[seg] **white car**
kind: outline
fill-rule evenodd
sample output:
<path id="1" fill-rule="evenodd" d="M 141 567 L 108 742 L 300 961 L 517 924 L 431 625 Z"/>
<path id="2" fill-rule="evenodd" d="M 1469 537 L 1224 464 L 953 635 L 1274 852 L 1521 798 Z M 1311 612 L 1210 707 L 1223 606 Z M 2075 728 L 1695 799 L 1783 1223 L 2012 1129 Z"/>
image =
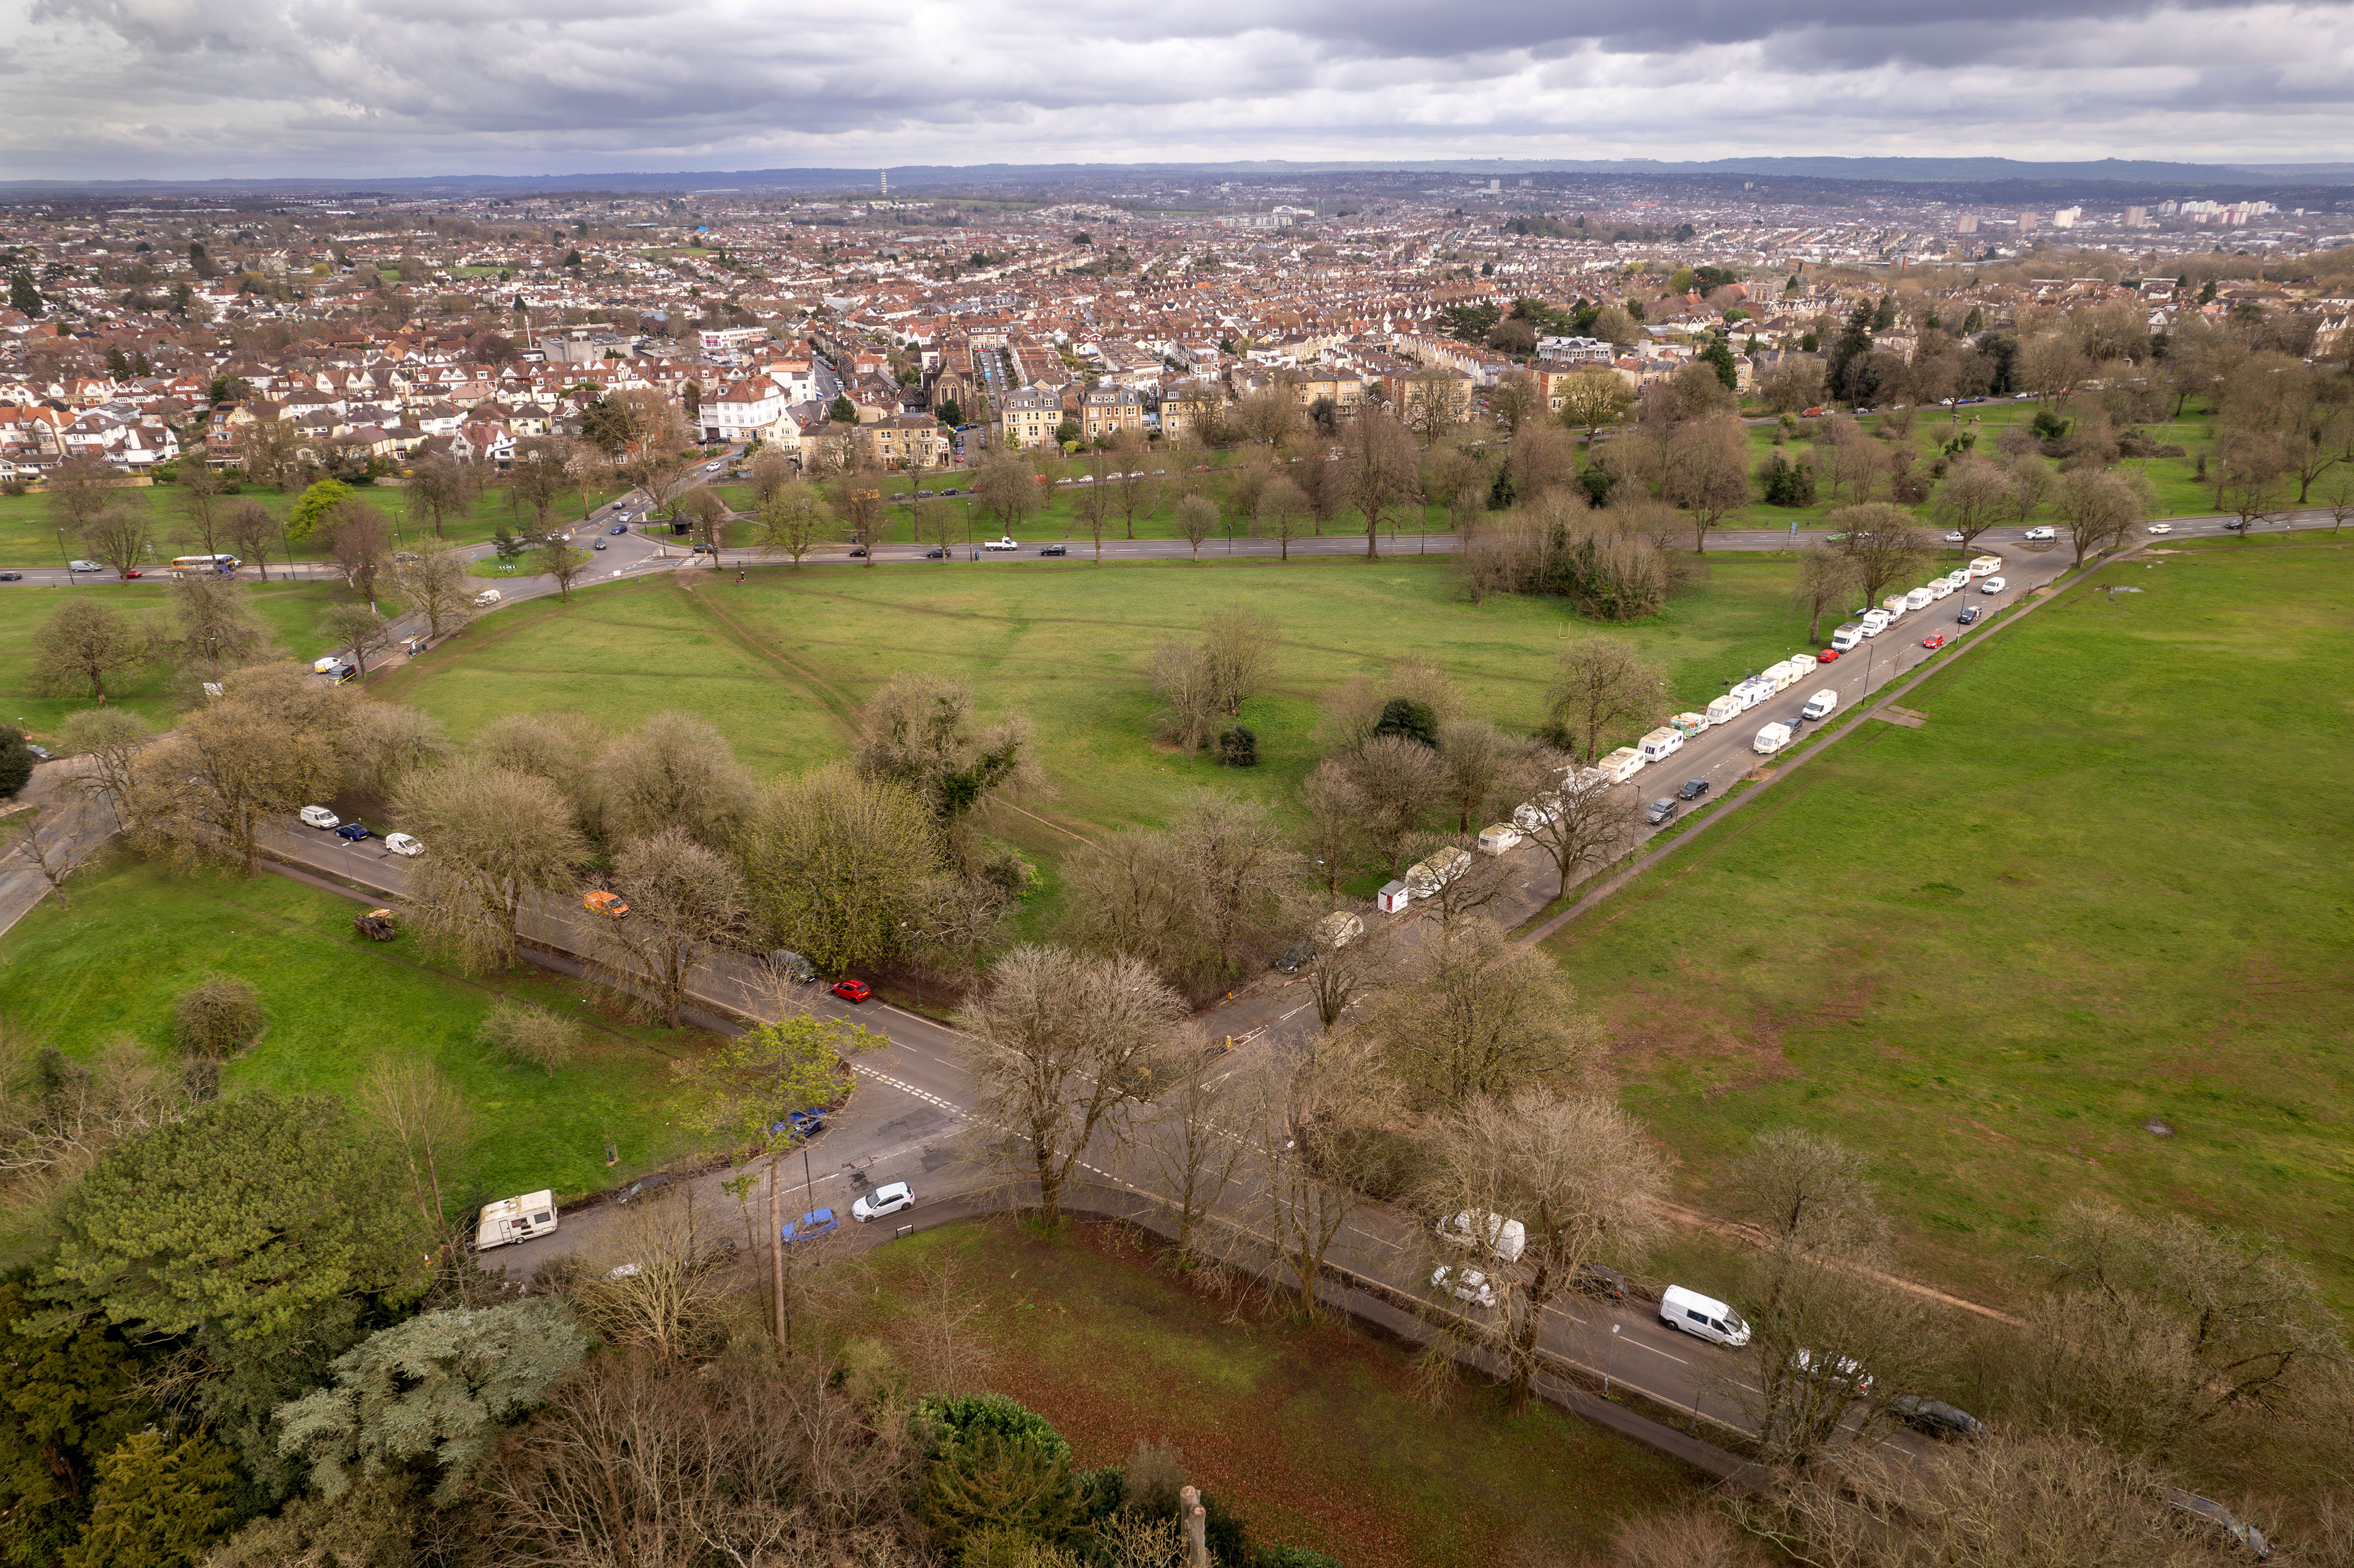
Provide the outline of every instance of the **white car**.
<path id="1" fill-rule="evenodd" d="M 2057 540 L 2056 529 L 2050 526 L 2038 526 L 2027 530 L 2021 536 L 2024 542 L 2050 542 Z"/>
<path id="2" fill-rule="evenodd" d="M 991 551 L 1013 551 L 1019 548 L 1018 542 L 1007 536 L 994 542 L 984 542 L 982 548 Z"/>
<path id="3" fill-rule="evenodd" d="M 2007 586 L 2006 579 L 1999 576 L 1992 576 L 1983 579 L 1979 586 L 1981 592 L 1988 595 L 1995 595 L 2005 591 Z"/>
<path id="4" fill-rule="evenodd" d="M 74 559 L 69 562 L 69 573 L 91 573 L 101 572 L 106 569 L 101 562 L 85 559 Z"/>
<path id="5" fill-rule="evenodd" d="M 1949 532 L 1944 535 L 1944 541 L 1948 544 L 1959 545 L 1966 543 L 1965 537 L 1961 533 L 1957 532 Z"/>
<path id="6" fill-rule="evenodd" d="M 387 835 L 383 841 L 385 847 L 389 853 L 407 857 L 415 857 L 422 853 L 424 847 L 420 842 L 412 836 L 403 832 L 393 832 Z"/>
<path id="7" fill-rule="evenodd" d="M 2171 524 L 2167 523 L 2156 523 L 2148 525 L 2146 532 L 2150 535 L 2169 535 L 2173 530 Z"/>
<path id="8" fill-rule="evenodd" d="M 864 1223 L 912 1207 L 916 1200 L 910 1185 L 903 1181 L 885 1185 L 853 1202 L 852 1210 L 854 1220 Z"/>
<path id="9" fill-rule="evenodd" d="M 1430 1281 L 1433 1287 L 1446 1291 L 1457 1299 L 1483 1308 L 1492 1308 L 1496 1305 L 1493 1288 L 1480 1270 L 1458 1269 L 1451 1266 L 1440 1266 L 1434 1272 Z"/>
<path id="10" fill-rule="evenodd" d="M 299 814 L 302 821 L 305 824 L 323 831 L 334 829 L 340 825 L 340 819 L 324 806 L 310 805 L 302 809 Z"/>
<path id="11" fill-rule="evenodd" d="M 1802 1348 L 1792 1352 L 1791 1366 L 1803 1376 L 1822 1381 L 1858 1398 L 1869 1398 L 1874 1383 L 1873 1377 L 1852 1358 L 1826 1356 L 1819 1359 L 1809 1350 Z"/>

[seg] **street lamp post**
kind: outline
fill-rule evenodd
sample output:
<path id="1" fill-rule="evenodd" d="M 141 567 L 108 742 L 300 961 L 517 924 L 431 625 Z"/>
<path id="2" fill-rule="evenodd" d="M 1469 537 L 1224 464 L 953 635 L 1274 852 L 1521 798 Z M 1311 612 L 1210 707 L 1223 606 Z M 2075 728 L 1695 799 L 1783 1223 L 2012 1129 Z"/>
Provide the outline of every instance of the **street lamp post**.
<path id="1" fill-rule="evenodd" d="M 1611 1336 L 1606 1352 L 1605 1386 L 1605 1398 L 1610 1397 L 1612 1367 L 1615 1357 L 1615 1347 L 1618 1340 L 1620 1326 L 1614 1321 L 1610 1328 Z"/>

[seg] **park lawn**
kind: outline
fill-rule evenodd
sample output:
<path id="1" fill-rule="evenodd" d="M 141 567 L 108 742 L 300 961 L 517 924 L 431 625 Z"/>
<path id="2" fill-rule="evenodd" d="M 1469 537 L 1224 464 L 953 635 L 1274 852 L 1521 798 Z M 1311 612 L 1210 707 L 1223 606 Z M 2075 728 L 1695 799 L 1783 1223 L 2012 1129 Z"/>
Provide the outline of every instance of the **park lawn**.
<path id="1" fill-rule="evenodd" d="M 69 714 L 93 705 L 86 698 L 36 695 L 30 687 L 37 630 L 69 595 L 94 595 L 134 619 L 169 625 L 169 583 L 84 578 L 69 588 L 13 584 L 0 590 L 0 722 L 18 724 L 37 739 L 48 739 Z M 359 596 L 339 583 L 249 580 L 246 589 L 252 610 L 277 636 L 287 655 L 308 662 L 334 645 L 321 628 L 329 607 L 338 602 L 359 602 Z M 110 701 L 168 726 L 177 712 L 169 671 L 160 668 L 141 677 L 109 683 Z M 398 614 L 398 602 L 381 596 L 377 602 L 387 614 Z"/>
<path id="2" fill-rule="evenodd" d="M 1916 1271 L 1999 1300 L 2056 1207 L 2078 1198 L 2159 1205 L 2239 1228 L 2273 1230 L 2313 1260 L 2333 1298 L 2354 1307 L 2354 936 L 2345 917 L 2344 846 L 2354 834 L 2354 803 L 2328 783 L 2347 768 L 2354 681 L 2354 549 L 2283 536 L 2253 545 L 2224 541 L 2113 564 L 1903 699 L 1925 725 L 1867 726 L 1546 944 L 1614 1029 L 1625 1098 L 1680 1152 L 1685 1197 L 1710 1206 L 1726 1163 L 1759 1128 L 1795 1124 L 1832 1133 L 1872 1154 Z"/>
<path id="3" fill-rule="evenodd" d="M 1288 807 L 1291 791 L 1314 761 L 1318 699 L 1352 674 L 1379 675 L 1393 659 L 1413 652 L 1437 661 L 1463 688 L 1469 711 L 1523 732 L 1539 725 L 1553 656 L 1562 641 L 1603 634 L 1625 636 L 1663 664 L 1678 707 L 1702 707 L 1731 681 L 1804 647 L 1805 620 L 1787 605 L 1793 567 L 1782 559 L 1712 556 L 1706 584 L 1650 621 L 1609 629 L 1575 620 L 1558 601 L 1499 596 L 1476 605 L 1460 597 L 1447 556 L 1122 564 L 1022 560 L 882 567 L 757 566 L 740 586 L 726 573 L 669 574 L 576 593 L 571 607 L 539 599 L 487 617 L 377 684 L 377 695 L 425 706 L 461 740 L 497 713 L 578 707 L 619 728 L 669 706 L 696 713 L 723 729 L 749 765 L 766 774 L 847 755 L 862 705 L 897 672 L 931 671 L 970 682 L 984 716 L 1019 708 L 1028 714 L 1055 795 L 994 813 L 994 829 L 1026 848 L 1056 856 L 1099 830 L 1163 822 L 1196 788 L 1217 789 Z M 1241 718 L 1260 735 L 1261 767 L 1235 771 L 1157 746 L 1144 666 L 1156 640 L 1192 635 L 1206 612 L 1235 602 L 1266 610 L 1281 630 L 1272 690 L 1246 703 Z"/>
<path id="4" fill-rule="evenodd" d="M 86 556 L 85 546 L 69 537 L 61 543 L 46 494 L 0 495 L 0 565 L 14 567 L 63 565 L 65 558 Z M 496 485 L 477 495 L 467 516 L 445 519 L 443 540 L 456 546 L 485 543 L 502 527 L 515 531 L 536 522 L 529 509 L 509 506 L 509 490 Z M 155 528 L 154 562 L 160 566 L 176 554 L 196 552 L 202 546 L 180 536 L 186 526 L 175 486 L 162 484 L 114 492 L 124 503 L 150 509 Z M 431 535 L 431 518 L 420 507 L 412 517 L 406 486 L 377 484 L 354 487 L 355 496 L 384 514 L 401 548 L 412 548 Z M 240 495 L 222 498 L 229 504 L 240 499 L 257 499 L 276 516 L 283 517 L 300 493 L 245 485 Z M 570 523 L 584 517 L 578 490 L 568 489 L 558 495 L 549 513 L 553 522 Z M 296 559 L 322 560 L 329 554 L 323 541 L 314 538 L 292 546 Z M 623 493 L 619 488 L 591 492 L 592 510 Z M 285 557 L 281 546 L 270 551 L 272 566 Z"/>
<path id="5" fill-rule="evenodd" d="M 469 980 L 430 957 L 411 931 L 382 945 L 358 936 L 350 922 L 362 905 L 274 875 L 170 874 L 155 864 L 119 854 L 71 886 L 69 906 L 52 896 L 0 939 L 0 1017 L 27 1036 L 84 1059 L 122 1032 L 169 1058 L 175 999 L 213 970 L 257 986 L 270 1025 L 261 1041 L 223 1073 L 223 1090 L 351 1094 L 379 1054 L 429 1062 L 449 1078 L 472 1111 L 476 1136 L 453 1199 L 463 1203 L 548 1187 L 562 1195 L 596 1192 L 689 1152 L 695 1139 L 680 1123 L 670 1063 L 703 1048 L 708 1036 L 642 1026 L 618 1016 L 585 984 L 532 968 Z M 584 1021 L 582 1053 L 552 1075 L 500 1063 L 476 1037 L 484 1016 L 503 998 L 528 1001 Z M 617 1145 L 619 1163 L 605 1166 L 606 1140 Z"/>
<path id="6" fill-rule="evenodd" d="M 1123 1226 L 1072 1220 L 1051 1240 L 1005 1222 L 963 1221 L 920 1232 L 872 1255 L 879 1290 L 873 1318 L 887 1338 L 906 1294 L 925 1275 L 952 1261 L 961 1286 L 984 1305 L 978 1325 L 999 1356 L 987 1385 L 1036 1410 L 1072 1443 L 1076 1466 L 1127 1465 L 1139 1440 L 1171 1443 L 1194 1483 L 1245 1520 L 1254 1542 L 1308 1546 L 1359 1568 L 1601 1560 L 1620 1522 L 1696 1497 L 1701 1478 L 1676 1461 L 1543 1405 L 1513 1418 L 1494 1388 L 1459 1384 L 1449 1409 L 1437 1414 L 1415 1396 L 1406 1351 L 1338 1320 L 1307 1325 L 1287 1315 L 1242 1325 L 1226 1321 L 1227 1305 L 1182 1282 Z"/>

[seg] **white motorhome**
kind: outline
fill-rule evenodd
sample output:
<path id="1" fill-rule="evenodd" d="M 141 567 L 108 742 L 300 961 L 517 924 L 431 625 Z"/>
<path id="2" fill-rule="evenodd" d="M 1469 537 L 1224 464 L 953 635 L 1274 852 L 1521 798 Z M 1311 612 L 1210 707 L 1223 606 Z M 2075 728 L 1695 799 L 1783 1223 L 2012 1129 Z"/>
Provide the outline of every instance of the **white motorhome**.
<path id="1" fill-rule="evenodd" d="M 1967 567 L 1963 567 L 1949 573 L 1945 579 L 1956 592 L 1967 588 L 1971 580 L 1971 575 Z"/>
<path id="2" fill-rule="evenodd" d="M 1751 1330 L 1727 1304 L 1672 1284 L 1662 1292 L 1659 1319 L 1670 1327 L 1710 1341 L 1737 1349 L 1747 1345 Z"/>
<path id="3" fill-rule="evenodd" d="M 1850 652 L 1861 645 L 1867 633 L 1861 622 L 1847 622 L 1834 630 L 1829 645 L 1833 651 L 1842 653 Z"/>
<path id="4" fill-rule="evenodd" d="M 1436 1231 L 1440 1239 L 1457 1246 L 1476 1247 L 1484 1245 L 1490 1255 L 1502 1263 L 1515 1262 L 1525 1249 L 1526 1231 L 1523 1223 L 1490 1213 L 1466 1210 L 1437 1223 Z"/>
<path id="5" fill-rule="evenodd" d="M 2000 571 L 2004 564 L 2000 557 L 1989 555 L 1974 557 L 1967 568 L 1967 575 L 1972 578 L 1980 578 Z"/>
<path id="6" fill-rule="evenodd" d="M 526 1241 L 558 1229 L 558 1216 L 551 1189 L 494 1202 L 484 1204 L 478 1224 L 476 1246 L 478 1251 Z"/>
<path id="7" fill-rule="evenodd" d="M 1760 728 L 1753 743 L 1753 750 L 1761 755 L 1772 755 L 1787 746 L 1793 736 L 1789 725 L 1779 722 L 1770 722 Z"/>
<path id="8" fill-rule="evenodd" d="M 1450 846 L 1440 850 L 1406 869 L 1404 879 L 1413 897 L 1429 897 L 1460 875 L 1471 863 L 1471 856 L 1467 851 Z"/>
<path id="9" fill-rule="evenodd" d="M 1711 701 L 1705 715 L 1712 726 L 1729 723 L 1744 711 L 1746 705 L 1738 699 L 1729 694 Z"/>
<path id="10" fill-rule="evenodd" d="M 1637 748 L 1647 764 L 1659 761 L 1681 748 L 1685 739 L 1683 734 L 1675 728 L 1663 726 L 1647 734 L 1638 741 Z"/>
<path id="11" fill-rule="evenodd" d="M 1934 597 L 1930 589 L 1925 587 L 1910 590 L 1904 598 L 1904 607 L 1909 611 L 1916 611 L 1928 608 Z"/>
<path id="12" fill-rule="evenodd" d="M 1893 619 L 1884 611 L 1877 609 L 1865 612 L 1860 622 L 1863 636 L 1867 638 L 1876 637 L 1885 630 Z"/>
<path id="13" fill-rule="evenodd" d="M 1825 687 L 1812 694 L 1808 700 L 1802 711 L 1804 717 L 1809 720 L 1819 720 L 1828 716 L 1836 709 L 1838 699 L 1835 690 Z"/>
<path id="14" fill-rule="evenodd" d="M 1635 747 L 1620 747 L 1602 759 L 1597 768 L 1604 780 L 1609 784 L 1623 783 L 1635 775 L 1644 765 L 1643 756 Z"/>
<path id="15" fill-rule="evenodd" d="M 1481 831 L 1477 841 L 1477 847 L 1481 853 L 1491 855 L 1500 854 L 1517 846 L 1522 841 L 1523 835 L 1520 830 L 1511 823 L 1499 822 L 1490 825 Z"/>
<path id="16" fill-rule="evenodd" d="M 1334 949 L 1342 948 L 1363 934 L 1363 923 L 1359 916 L 1346 911 L 1334 911 L 1319 922 L 1316 930 L 1318 943 Z"/>

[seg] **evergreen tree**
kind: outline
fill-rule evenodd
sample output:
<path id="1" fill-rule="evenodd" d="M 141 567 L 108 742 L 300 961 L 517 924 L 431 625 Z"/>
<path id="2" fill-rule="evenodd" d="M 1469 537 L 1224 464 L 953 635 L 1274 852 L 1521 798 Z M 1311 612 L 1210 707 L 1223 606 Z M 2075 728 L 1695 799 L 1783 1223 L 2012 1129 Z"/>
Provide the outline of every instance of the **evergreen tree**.
<path id="1" fill-rule="evenodd" d="M 31 272 L 19 270 L 12 275 L 10 284 L 10 308 L 27 317 L 37 319 L 44 312 L 44 300 L 35 285 Z"/>
<path id="2" fill-rule="evenodd" d="M 190 1568 L 239 1520 L 234 1499 L 239 1482 L 230 1453 L 203 1436 L 178 1441 L 153 1429 L 133 1436 L 101 1461 L 90 1521 L 83 1536 L 61 1559 L 66 1568 Z"/>

